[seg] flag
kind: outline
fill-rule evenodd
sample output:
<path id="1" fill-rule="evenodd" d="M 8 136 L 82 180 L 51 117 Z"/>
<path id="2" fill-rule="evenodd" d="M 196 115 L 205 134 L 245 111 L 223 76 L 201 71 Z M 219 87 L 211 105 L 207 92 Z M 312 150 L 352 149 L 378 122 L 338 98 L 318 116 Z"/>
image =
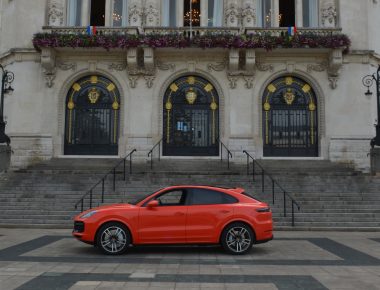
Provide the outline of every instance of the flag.
<path id="1" fill-rule="evenodd" d="M 96 26 L 87 26 L 87 34 L 90 35 L 95 35 L 96 33 Z"/>
<path id="2" fill-rule="evenodd" d="M 297 33 L 297 29 L 296 26 L 291 26 L 293 27 L 288 27 L 288 34 L 289 36 L 293 36 Z"/>

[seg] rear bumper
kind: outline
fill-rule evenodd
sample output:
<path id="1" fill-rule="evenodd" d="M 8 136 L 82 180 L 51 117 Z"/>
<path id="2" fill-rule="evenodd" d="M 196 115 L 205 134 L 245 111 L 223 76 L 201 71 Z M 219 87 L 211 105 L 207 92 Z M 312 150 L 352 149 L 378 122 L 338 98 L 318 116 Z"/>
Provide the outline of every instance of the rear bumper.
<path id="1" fill-rule="evenodd" d="M 256 244 L 262 244 L 270 241 L 273 240 L 273 234 L 268 238 L 260 240 L 256 240 L 255 243 Z"/>

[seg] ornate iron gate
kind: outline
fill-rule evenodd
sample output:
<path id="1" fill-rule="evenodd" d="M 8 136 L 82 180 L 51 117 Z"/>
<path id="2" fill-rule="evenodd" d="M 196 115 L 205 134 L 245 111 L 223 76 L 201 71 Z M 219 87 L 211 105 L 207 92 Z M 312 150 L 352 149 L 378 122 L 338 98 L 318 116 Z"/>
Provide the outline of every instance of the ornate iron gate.
<path id="1" fill-rule="evenodd" d="M 118 155 L 119 110 L 120 106 L 119 93 L 115 85 L 108 79 L 101 76 L 90 76 L 81 79 L 73 85 L 68 94 L 66 105 L 65 155 Z"/>
<path id="2" fill-rule="evenodd" d="M 263 116 L 264 156 L 276 156 L 280 157 L 293 156 L 297 156 L 314 157 L 318 156 L 318 125 L 317 104 L 315 94 L 310 85 L 301 79 L 294 77 L 288 76 L 277 79 L 268 86 L 264 94 L 263 103 Z"/>
<path id="3" fill-rule="evenodd" d="M 195 76 L 186 76 L 178 79 L 170 85 L 164 96 L 163 129 L 163 155 L 170 156 L 217 156 L 219 152 L 218 140 L 219 136 L 218 105 L 218 96 L 213 86 L 206 79 Z"/>

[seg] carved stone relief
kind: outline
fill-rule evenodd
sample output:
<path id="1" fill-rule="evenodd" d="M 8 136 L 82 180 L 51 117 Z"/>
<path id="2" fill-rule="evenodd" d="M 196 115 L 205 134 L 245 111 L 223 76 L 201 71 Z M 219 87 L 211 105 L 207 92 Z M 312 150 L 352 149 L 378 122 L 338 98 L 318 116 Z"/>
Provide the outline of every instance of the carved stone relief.
<path id="1" fill-rule="evenodd" d="M 342 49 L 334 49 L 330 52 L 328 61 L 324 61 L 320 63 L 314 64 L 310 64 L 307 66 L 307 70 L 310 74 L 313 71 L 321 72 L 323 71 L 327 71 L 327 75 L 330 85 L 331 89 L 336 89 L 337 87 L 338 82 L 340 74 L 340 71 L 343 65 L 343 56 Z"/>
<path id="2" fill-rule="evenodd" d="M 321 8 L 320 12 L 321 18 L 321 23 L 323 27 L 328 28 L 335 28 L 337 24 L 337 10 L 335 1 L 331 0 L 321 0 Z"/>
<path id="3" fill-rule="evenodd" d="M 63 15 L 64 17 L 64 10 L 63 6 L 62 1 L 56 0 L 49 0 L 48 5 L 48 26 L 62 26 L 64 22 Z"/>
<path id="4" fill-rule="evenodd" d="M 243 4 L 243 7 L 241 11 L 242 25 L 244 27 L 256 27 L 256 9 L 253 8 L 257 6 L 256 5 L 255 1 L 249 0 L 245 0 Z"/>
<path id="5" fill-rule="evenodd" d="M 237 0 L 231 0 L 229 1 L 225 1 L 224 17 L 226 26 L 231 27 L 238 27 L 240 23 L 239 24 L 239 19 L 241 15 L 240 10 L 240 8 Z"/>
<path id="6" fill-rule="evenodd" d="M 131 26 L 142 26 L 142 22 L 143 10 L 142 3 L 143 2 L 134 0 L 135 1 L 131 1 L 128 8 L 129 13 L 128 17 L 129 23 Z"/>
<path id="7" fill-rule="evenodd" d="M 156 26 L 160 25 L 159 16 L 160 16 L 159 11 L 159 10 L 157 7 L 157 1 L 149 0 L 146 3 L 144 11 L 145 25 L 148 26 Z"/>

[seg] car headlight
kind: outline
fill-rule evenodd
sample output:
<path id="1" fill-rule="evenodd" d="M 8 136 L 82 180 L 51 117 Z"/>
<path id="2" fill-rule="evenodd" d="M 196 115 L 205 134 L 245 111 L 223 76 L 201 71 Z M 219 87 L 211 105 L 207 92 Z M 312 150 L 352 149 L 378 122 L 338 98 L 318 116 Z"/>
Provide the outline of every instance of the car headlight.
<path id="1" fill-rule="evenodd" d="M 88 218 L 95 214 L 96 213 L 98 212 L 95 210 L 93 211 L 88 212 L 80 217 L 80 218 L 85 219 L 83 218 Z"/>

